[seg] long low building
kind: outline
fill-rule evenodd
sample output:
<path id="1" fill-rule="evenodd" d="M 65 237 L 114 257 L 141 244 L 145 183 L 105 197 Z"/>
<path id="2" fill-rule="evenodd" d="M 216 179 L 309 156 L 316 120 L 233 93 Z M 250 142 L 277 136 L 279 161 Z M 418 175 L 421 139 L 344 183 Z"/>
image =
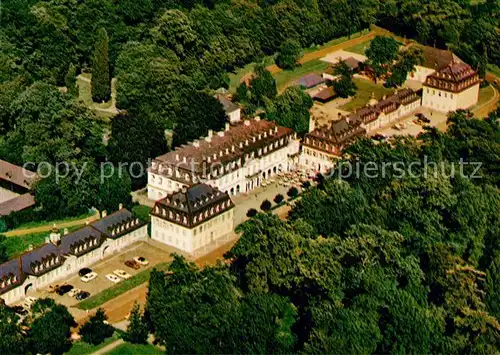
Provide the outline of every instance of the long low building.
<path id="1" fill-rule="evenodd" d="M 299 152 L 300 144 L 296 134 L 292 129 L 280 126 L 273 122 L 256 118 L 231 125 L 227 124 L 225 130 L 215 133 L 209 131 L 208 136 L 177 148 L 173 151 L 158 157 L 154 159 L 148 171 L 148 198 L 156 201 L 184 187 L 187 188 L 202 182 L 208 184 L 232 195 L 247 192 L 261 185 L 262 181 L 280 172 L 294 170 L 293 164 Z"/>
<path id="2" fill-rule="evenodd" d="M 31 249 L 19 257 L 6 262 L 0 265 L 0 296 L 8 305 L 24 299 L 30 290 L 37 291 L 56 281 L 68 279 L 76 274 L 80 269 L 91 265 L 137 241 L 144 240 L 147 236 L 147 223 L 136 217 L 126 209 L 122 209 L 69 234 L 65 228 L 63 236 L 59 231 L 54 229 L 43 245 L 35 249 Z"/>
<path id="3" fill-rule="evenodd" d="M 156 202 L 151 212 L 151 235 L 152 239 L 177 248 L 186 252 L 191 253 L 214 242 L 232 232 L 234 227 L 234 205 L 227 193 L 222 192 L 216 188 L 205 184 L 197 184 L 188 188 L 183 188 Z"/>

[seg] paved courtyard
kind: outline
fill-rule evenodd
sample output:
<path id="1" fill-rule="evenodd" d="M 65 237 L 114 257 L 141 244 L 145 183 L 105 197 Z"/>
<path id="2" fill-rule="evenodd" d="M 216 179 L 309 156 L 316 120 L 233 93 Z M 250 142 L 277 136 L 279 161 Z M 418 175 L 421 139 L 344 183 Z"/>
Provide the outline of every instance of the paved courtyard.
<path id="1" fill-rule="evenodd" d="M 414 115 L 417 113 L 423 113 L 427 118 L 432 121 L 426 125 L 434 126 L 443 131 L 446 128 L 447 114 L 442 112 L 431 110 L 427 108 L 421 108 L 416 111 L 410 115 L 404 117 L 396 122 L 394 122 L 389 126 L 384 127 L 374 131 L 370 133 L 370 135 L 379 134 L 385 134 L 388 136 L 400 135 L 404 136 L 408 135 L 415 136 L 424 131 L 423 129 L 423 125 L 420 125 L 413 122 L 417 117 Z M 396 123 L 403 123 L 407 126 L 400 130 L 392 128 Z"/>
<path id="2" fill-rule="evenodd" d="M 174 248 L 157 244 L 153 242 L 140 242 L 132 245 L 120 253 L 114 255 L 95 264 L 89 267 L 98 274 L 97 278 L 87 283 L 82 282 L 79 276 L 75 275 L 66 280 L 61 280 L 52 284 L 53 285 L 67 283 L 77 288 L 89 292 L 92 296 L 116 284 L 106 279 L 105 275 L 112 272 L 117 269 L 121 269 L 133 276 L 142 271 L 149 269 L 162 262 L 167 262 L 172 259 L 170 255 L 172 252 L 183 253 Z M 60 296 L 55 293 L 48 293 L 48 287 L 41 291 L 32 291 L 27 294 L 38 298 L 47 297 L 54 298 L 57 302 L 69 307 L 76 305 L 79 301 L 67 295 Z M 133 258 L 137 256 L 143 256 L 149 260 L 149 265 L 143 266 L 137 270 L 128 267 L 124 265 L 125 261 Z"/>

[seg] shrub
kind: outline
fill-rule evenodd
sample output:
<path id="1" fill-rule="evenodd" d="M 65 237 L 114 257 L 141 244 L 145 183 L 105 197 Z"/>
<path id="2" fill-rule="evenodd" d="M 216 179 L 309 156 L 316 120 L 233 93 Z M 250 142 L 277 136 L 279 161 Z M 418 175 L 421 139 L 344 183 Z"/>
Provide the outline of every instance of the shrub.
<path id="1" fill-rule="evenodd" d="M 288 190 L 287 194 L 290 198 L 294 198 L 298 196 L 298 189 L 296 187 L 292 187 Z"/>
<path id="2" fill-rule="evenodd" d="M 255 216 L 258 212 L 256 209 L 252 208 L 248 210 L 246 215 L 250 218 Z"/>
<path id="3" fill-rule="evenodd" d="M 281 194 L 277 194 L 274 198 L 274 202 L 277 204 L 281 204 L 279 203 L 283 202 L 284 198 L 285 197 Z"/>
<path id="4" fill-rule="evenodd" d="M 271 209 L 272 205 L 270 201 L 266 199 L 267 200 L 264 200 L 260 206 L 260 209 L 263 211 L 269 211 Z"/>

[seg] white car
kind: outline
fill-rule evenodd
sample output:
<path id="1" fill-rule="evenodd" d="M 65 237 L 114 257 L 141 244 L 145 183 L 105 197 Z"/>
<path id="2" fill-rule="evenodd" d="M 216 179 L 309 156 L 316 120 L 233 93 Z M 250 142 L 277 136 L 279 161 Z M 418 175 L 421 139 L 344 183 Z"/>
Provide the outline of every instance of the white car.
<path id="1" fill-rule="evenodd" d="M 37 300 L 37 298 L 35 297 L 29 296 L 25 298 L 24 303 L 25 308 L 29 309 Z"/>
<path id="2" fill-rule="evenodd" d="M 105 278 L 114 283 L 118 283 L 122 280 L 119 277 L 113 274 L 108 274 L 104 276 L 106 277 Z"/>
<path id="3" fill-rule="evenodd" d="M 71 297 L 73 297 L 80 293 L 82 290 L 77 288 L 73 288 L 72 290 L 68 292 L 68 296 Z"/>
<path id="4" fill-rule="evenodd" d="M 138 257 L 134 257 L 133 260 L 140 264 L 140 265 L 145 266 L 149 264 L 149 261 L 145 258 L 141 256 L 136 256 Z"/>
<path id="5" fill-rule="evenodd" d="M 97 273 L 93 272 L 91 272 L 81 277 L 81 281 L 86 283 L 91 281 L 97 277 L 98 275 Z"/>
<path id="6" fill-rule="evenodd" d="M 114 269 L 113 274 L 114 274 L 124 279 L 130 279 L 132 276 L 128 273 L 123 270 L 119 269 L 115 270 Z"/>

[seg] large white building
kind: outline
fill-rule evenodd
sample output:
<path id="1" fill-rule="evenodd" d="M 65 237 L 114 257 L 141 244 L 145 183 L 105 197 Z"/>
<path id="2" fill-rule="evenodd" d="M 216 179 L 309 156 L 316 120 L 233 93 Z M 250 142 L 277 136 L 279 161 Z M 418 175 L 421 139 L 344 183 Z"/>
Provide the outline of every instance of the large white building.
<path id="1" fill-rule="evenodd" d="M 30 250 L 19 257 L 6 262 L 0 265 L 0 296 L 8 305 L 24 299 L 30 290 L 39 290 L 54 282 L 67 279 L 75 275 L 82 268 L 87 267 L 135 242 L 146 239 L 147 235 L 147 223 L 133 216 L 131 212 L 123 208 L 74 232 L 68 233 L 66 229 L 63 235 L 55 229 L 46 240 L 45 244 L 35 249 Z"/>
<path id="2" fill-rule="evenodd" d="M 222 192 L 216 188 L 205 184 L 197 184 L 187 188 L 183 188 L 156 202 L 151 212 L 151 235 L 152 239 L 177 248 L 188 253 L 192 253 L 196 250 L 214 242 L 232 232 L 234 227 L 234 206 L 227 193 Z"/>
<path id="3" fill-rule="evenodd" d="M 148 171 L 148 198 L 152 200 L 158 200 L 183 187 L 187 188 L 201 182 L 208 184 L 232 195 L 247 192 L 261 185 L 262 181 L 273 176 L 279 172 L 294 170 L 300 147 L 296 134 L 292 129 L 280 126 L 273 122 L 256 118 L 231 125 L 227 124 L 225 130 L 215 133 L 209 131 L 208 136 L 177 148 L 173 151 L 158 157 L 154 159 Z"/>
<path id="4" fill-rule="evenodd" d="M 453 111 L 460 109 L 467 109 L 475 105 L 478 101 L 479 93 L 480 79 L 478 73 L 465 63 L 452 63 L 437 70 L 427 77 L 423 85 L 423 96 L 422 105 L 431 109 L 444 112 Z"/>
<path id="5" fill-rule="evenodd" d="M 349 115 L 332 122 L 330 126 L 315 127 L 314 123 L 310 128 L 311 132 L 306 135 L 302 144 L 302 149 L 300 160 L 301 165 L 319 172 L 324 173 L 330 170 L 334 165 L 336 161 L 342 154 L 343 149 L 354 141 L 356 137 L 362 136 L 379 128 L 390 125 L 394 122 L 418 109 L 421 105 L 421 97 L 414 91 L 410 89 L 401 89 L 396 91 L 391 95 L 383 98 L 379 101 L 372 97 L 368 105 Z"/>

